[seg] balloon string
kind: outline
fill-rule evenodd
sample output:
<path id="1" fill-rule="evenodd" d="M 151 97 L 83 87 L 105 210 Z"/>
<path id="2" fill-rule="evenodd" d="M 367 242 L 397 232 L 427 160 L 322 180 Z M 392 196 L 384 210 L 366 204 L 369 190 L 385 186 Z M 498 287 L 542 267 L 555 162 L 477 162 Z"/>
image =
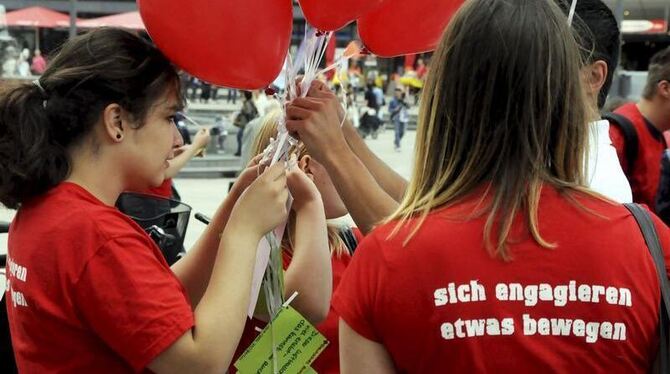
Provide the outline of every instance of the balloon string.
<path id="1" fill-rule="evenodd" d="M 568 25 L 572 25 L 575 13 L 578 0 L 572 0 L 572 2 L 569 13 L 568 18 Z"/>

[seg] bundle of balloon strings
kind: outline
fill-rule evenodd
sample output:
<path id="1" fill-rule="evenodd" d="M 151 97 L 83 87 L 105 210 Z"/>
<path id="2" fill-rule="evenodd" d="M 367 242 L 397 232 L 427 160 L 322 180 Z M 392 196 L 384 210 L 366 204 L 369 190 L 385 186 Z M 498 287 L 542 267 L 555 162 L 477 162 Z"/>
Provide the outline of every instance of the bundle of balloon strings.
<path id="1" fill-rule="evenodd" d="M 290 135 L 286 127 L 286 104 L 298 97 L 306 97 L 313 81 L 330 70 L 339 69 L 346 66 L 347 61 L 360 53 L 361 48 L 353 42 L 334 63 L 322 69 L 318 69 L 325 54 L 328 43 L 333 36 L 333 32 L 321 32 L 309 27 L 305 31 L 305 38 L 294 59 L 288 53 L 283 73 L 287 88 L 282 92 L 272 92 L 273 96 L 279 101 L 282 112 L 278 120 L 278 130 L 277 137 L 271 139 L 269 144 L 263 152 L 260 164 L 272 166 L 278 162 L 285 162 L 288 169 L 298 166 L 288 162 L 290 148 L 299 144 L 298 140 Z M 259 305 L 254 305 L 253 309 L 265 307 L 270 320 L 269 325 L 272 341 L 273 372 L 278 373 L 278 364 L 276 350 L 276 342 L 273 329 L 272 322 L 278 312 L 292 300 L 285 302 L 283 279 L 283 267 L 281 242 L 286 226 L 284 222 L 281 226 L 266 234 L 265 238 L 270 248 L 269 259 L 263 275 L 261 287 L 264 299 L 259 300 Z M 290 210 L 293 199 L 289 196 L 286 209 Z"/>

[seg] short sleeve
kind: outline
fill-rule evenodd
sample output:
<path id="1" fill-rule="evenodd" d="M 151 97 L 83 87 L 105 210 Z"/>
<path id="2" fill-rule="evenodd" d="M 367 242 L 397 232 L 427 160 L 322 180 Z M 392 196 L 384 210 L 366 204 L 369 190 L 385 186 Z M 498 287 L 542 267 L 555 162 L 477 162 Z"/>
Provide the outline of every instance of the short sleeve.
<path id="1" fill-rule="evenodd" d="M 153 250 L 140 237 L 123 237 L 110 240 L 90 259 L 77 281 L 75 288 L 75 306 L 84 320 L 97 335 L 135 370 L 139 372 L 194 325 L 193 311 L 181 284 L 166 265 L 162 263 Z"/>
<path id="2" fill-rule="evenodd" d="M 374 235 L 368 235 L 359 245 L 333 297 L 332 305 L 342 320 L 360 335 L 369 340 L 379 342 L 381 337 L 375 325 L 374 317 L 377 313 L 377 302 L 380 298 L 381 287 L 384 283 L 384 277 L 383 258 L 379 244 Z"/>

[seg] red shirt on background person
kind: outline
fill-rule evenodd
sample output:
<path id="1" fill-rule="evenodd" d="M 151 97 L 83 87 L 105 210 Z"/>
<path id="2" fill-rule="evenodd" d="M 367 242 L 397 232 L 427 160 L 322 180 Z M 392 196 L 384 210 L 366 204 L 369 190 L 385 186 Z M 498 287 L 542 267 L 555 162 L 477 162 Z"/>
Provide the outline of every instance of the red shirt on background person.
<path id="1" fill-rule="evenodd" d="M 628 178 L 632 189 L 634 201 L 648 205 L 654 211 L 657 191 L 660 177 L 661 159 L 663 152 L 668 146 L 662 133 L 670 129 L 670 47 L 667 47 L 654 55 L 650 61 L 647 82 L 639 102 L 625 105 L 617 109 L 615 113 L 622 115 L 628 119 L 633 125 L 637 134 L 638 142 L 638 152 L 633 166 L 628 164 L 626 157 L 626 145 L 623 131 L 616 125 L 610 126 L 610 134 L 613 144 L 616 148 L 622 167 Z"/>
<path id="2" fill-rule="evenodd" d="M 427 73 L 428 73 L 428 69 L 422 58 L 417 59 L 417 64 L 416 73 L 418 78 L 422 80 L 423 80 Z"/>
<path id="3" fill-rule="evenodd" d="M 629 103 L 618 108 L 615 113 L 625 116 L 634 125 L 638 140 L 638 152 L 634 165 L 628 165 L 624 133 L 617 125 L 610 125 L 610 136 L 613 145 L 616 149 L 622 168 L 630 183 L 633 195 L 633 201 L 645 204 L 653 210 L 660 177 L 660 162 L 663 151 L 668 148 L 663 134 L 642 115 L 636 103 Z"/>
<path id="4" fill-rule="evenodd" d="M 158 187 L 153 187 L 143 192 L 148 194 L 169 199 L 173 197 L 172 190 L 172 183 L 173 183 L 171 178 L 166 178 L 164 182 Z"/>

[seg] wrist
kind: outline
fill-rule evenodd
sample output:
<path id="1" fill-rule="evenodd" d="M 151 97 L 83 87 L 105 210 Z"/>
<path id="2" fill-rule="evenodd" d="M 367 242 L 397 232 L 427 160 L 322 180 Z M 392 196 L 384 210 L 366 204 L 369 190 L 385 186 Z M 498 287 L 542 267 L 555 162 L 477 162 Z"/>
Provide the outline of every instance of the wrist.
<path id="1" fill-rule="evenodd" d="M 294 202 L 293 204 L 295 213 L 299 215 L 307 212 L 308 213 L 317 212 L 323 209 L 323 202 L 321 198 L 321 195 L 317 193 L 317 195 L 305 201 L 301 201 L 298 203 Z"/>
<path id="2" fill-rule="evenodd" d="M 352 149 L 344 138 L 342 142 L 338 142 L 334 144 L 324 152 L 322 162 L 328 171 L 338 168 L 341 164 L 347 162 L 352 156 L 355 157 Z"/>
<path id="3" fill-rule="evenodd" d="M 232 241 L 236 241 L 236 245 L 249 245 L 254 246 L 254 251 L 258 243 L 265 234 L 256 229 L 254 225 L 246 225 L 238 219 L 233 218 L 226 225 L 220 235 L 221 237 L 221 243 L 227 244 Z"/>
<path id="4" fill-rule="evenodd" d="M 250 185 L 246 183 L 242 183 L 241 178 L 242 180 L 243 175 L 240 175 L 237 181 L 235 181 L 229 191 L 227 196 L 234 201 L 237 201 L 244 191 L 244 190 Z"/>

